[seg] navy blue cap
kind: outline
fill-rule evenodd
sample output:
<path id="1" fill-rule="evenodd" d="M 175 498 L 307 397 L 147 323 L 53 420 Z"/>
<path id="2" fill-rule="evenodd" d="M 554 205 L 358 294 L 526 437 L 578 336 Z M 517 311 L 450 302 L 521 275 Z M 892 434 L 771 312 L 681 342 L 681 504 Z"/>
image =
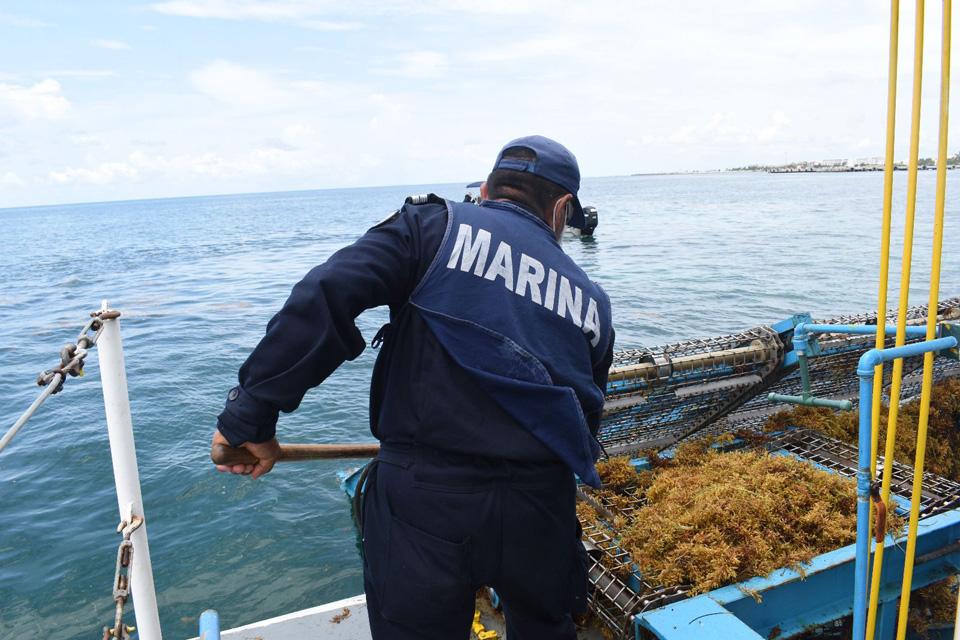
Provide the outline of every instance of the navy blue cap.
<path id="1" fill-rule="evenodd" d="M 583 228 L 585 221 L 582 207 L 577 196 L 580 184 L 580 173 L 576 158 L 567 148 L 555 141 L 539 135 L 533 135 L 516 139 L 506 144 L 499 154 L 494 165 L 494 170 L 501 169 L 520 171 L 527 171 L 561 186 L 573 195 L 574 211 L 568 223 L 572 227 Z M 527 149 L 535 154 L 536 160 L 530 161 L 503 157 L 505 150 L 518 147 Z"/>

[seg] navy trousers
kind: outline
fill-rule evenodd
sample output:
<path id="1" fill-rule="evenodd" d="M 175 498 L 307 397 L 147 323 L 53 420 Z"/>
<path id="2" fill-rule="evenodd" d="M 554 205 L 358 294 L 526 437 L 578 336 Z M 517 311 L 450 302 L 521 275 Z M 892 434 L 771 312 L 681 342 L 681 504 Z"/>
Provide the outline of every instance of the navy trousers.
<path id="1" fill-rule="evenodd" d="M 563 463 L 525 463 L 472 457 L 425 449 L 384 446 L 367 479 L 362 509 L 364 577 L 373 640 L 468 640 L 477 590 L 483 586 L 493 587 L 502 601 L 509 640 L 577 640 L 571 613 L 586 610 L 586 554 L 580 542 L 580 528 L 575 515 L 575 485 L 572 473 Z"/>

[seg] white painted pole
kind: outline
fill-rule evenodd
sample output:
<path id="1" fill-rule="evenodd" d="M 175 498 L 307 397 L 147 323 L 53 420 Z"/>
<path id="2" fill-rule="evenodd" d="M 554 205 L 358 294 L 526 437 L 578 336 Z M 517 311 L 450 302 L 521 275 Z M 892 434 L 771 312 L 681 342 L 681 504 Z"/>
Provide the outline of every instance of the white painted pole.
<path id="1" fill-rule="evenodd" d="M 129 522 L 132 516 L 144 517 L 144 523 L 130 535 L 134 550 L 132 566 L 128 569 L 138 636 L 141 640 L 161 640 L 159 617 L 148 545 L 146 519 L 144 515 L 122 348 L 119 318 L 103 320 L 104 327 L 97 342 L 108 431 L 121 521 L 125 520 Z M 102 311 L 109 310 L 105 299 L 102 303 Z"/>

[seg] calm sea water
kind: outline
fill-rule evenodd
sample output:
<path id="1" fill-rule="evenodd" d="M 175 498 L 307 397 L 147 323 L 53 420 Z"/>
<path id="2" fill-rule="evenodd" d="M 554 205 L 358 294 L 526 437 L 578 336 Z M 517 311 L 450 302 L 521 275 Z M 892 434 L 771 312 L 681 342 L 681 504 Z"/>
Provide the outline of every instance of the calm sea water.
<path id="1" fill-rule="evenodd" d="M 360 593 L 362 582 L 356 532 L 335 472 L 350 465 L 334 461 L 281 465 L 259 482 L 216 472 L 208 460 L 211 431 L 238 368 L 293 285 L 305 272 L 396 208 L 406 195 L 429 191 L 460 200 L 463 185 L 414 186 L 156 200 L 0 210 L 0 433 L 5 432 L 39 393 L 34 377 L 57 363 L 59 348 L 71 342 L 103 298 L 123 313 L 121 321 L 140 470 L 162 623 L 167 638 L 196 636 L 196 617 L 206 608 L 217 608 L 227 628 Z M 585 180 L 581 200 L 598 208 L 601 222 L 593 240 L 567 238 L 564 247 L 611 294 L 619 349 L 738 331 L 807 311 L 817 318 L 876 309 L 883 175 L 875 174 L 721 174 L 624 177 Z M 118 519 L 96 354 L 88 359 L 85 378 L 69 379 L 63 392 L 51 398 L 0 457 L 0 638 L 92 638 L 113 616 L 112 588 Z M 281 417 L 281 441 L 309 443 L 368 442 L 366 403 L 374 352 L 369 349 L 308 395 L 298 412 Z M 932 231 L 934 173 L 920 175 L 911 304 L 926 303 Z M 954 198 L 948 200 L 941 297 L 960 294 L 960 221 Z M 895 306 L 903 232 L 905 174 L 896 174 L 891 307 Z M 384 309 L 363 314 L 358 323 L 368 341 L 387 317 Z"/>

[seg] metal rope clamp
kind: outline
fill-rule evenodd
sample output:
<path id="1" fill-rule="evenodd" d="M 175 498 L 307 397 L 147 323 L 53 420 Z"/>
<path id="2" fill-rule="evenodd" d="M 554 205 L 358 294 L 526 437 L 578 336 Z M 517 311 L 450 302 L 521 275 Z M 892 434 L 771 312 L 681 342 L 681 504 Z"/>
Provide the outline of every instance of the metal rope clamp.
<path id="1" fill-rule="evenodd" d="M 60 392 L 68 375 L 75 377 L 84 375 L 83 370 L 84 360 L 87 355 L 87 350 L 95 345 L 103 328 L 103 323 L 99 315 L 91 318 L 80 332 L 77 339 L 76 344 L 65 346 L 60 352 L 61 363 L 59 367 L 42 372 L 37 379 L 37 385 L 42 386 L 47 386 L 55 380 L 58 374 L 60 377 L 56 388 L 50 395 Z M 87 335 L 93 330 L 93 336 Z"/>
<path id="2" fill-rule="evenodd" d="M 113 591 L 113 598 L 116 603 L 116 612 L 113 628 L 103 627 L 103 640 L 129 640 L 129 632 L 134 631 L 135 627 L 124 627 L 123 622 L 123 608 L 130 594 L 130 585 L 131 577 L 129 569 L 133 556 L 134 549 L 131 539 L 132 533 L 142 525 L 144 521 L 142 516 L 132 516 L 129 523 L 125 520 L 121 521 L 116 532 L 122 534 L 123 538 L 118 548 Z M 126 573 L 122 572 L 126 568 Z"/>

